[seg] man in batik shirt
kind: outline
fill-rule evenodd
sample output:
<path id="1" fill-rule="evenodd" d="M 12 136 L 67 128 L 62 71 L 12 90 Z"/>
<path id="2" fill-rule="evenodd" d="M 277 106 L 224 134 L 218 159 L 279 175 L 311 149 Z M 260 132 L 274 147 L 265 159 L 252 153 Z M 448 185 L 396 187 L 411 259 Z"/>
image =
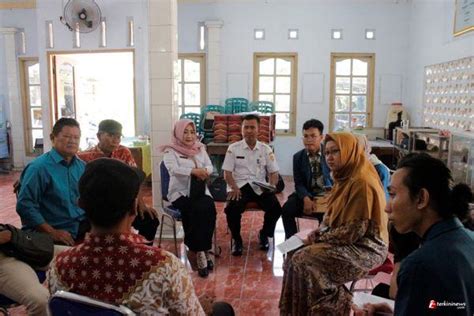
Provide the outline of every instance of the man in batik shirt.
<path id="1" fill-rule="evenodd" d="M 99 141 L 97 145 L 85 151 L 78 153 L 78 156 L 87 163 L 96 159 L 105 157 L 117 159 L 133 167 L 137 167 L 136 163 L 130 151 L 127 147 L 120 145 L 122 134 L 122 125 L 114 120 L 108 119 L 100 122 L 97 134 L 97 137 Z"/>
<path id="2" fill-rule="evenodd" d="M 304 123 L 302 133 L 303 144 L 305 148 L 294 154 L 293 159 L 293 171 L 295 186 L 295 192 L 290 195 L 287 201 L 282 208 L 282 217 L 286 240 L 297 232 L 296 217 L 313 214 L 314 199 L 318 196 L 324 194 L 325 189 L 332 186 L 332 180 L 330 175 L 330 171 L 326 163 L 324 155 L 322 154 L 323 148 L 322 141 L 324 137 L 323 132 L 324 126 L 321 121 L 314 119 L 310 119 Z M 322 213 L 318 213 L 316 218 L 320 221 L 322 220 Z"/>
<path id="3" fill-rule="evenodd" d="M 185 268 L 178 258 L 166 251 L 145 245 L 146 240 L 141 236 L 131 233 L 131 225 L 136 215 L 137 197 L 141 181 L 136 171 L 120 161 L 113 159 L 101 158 L 88 164 L 79 182 L 79 205 L 84 209 L 92 227 L 83 244 L 66 250 L 57 256 L 52 265 L 48 275 L 50 293 L 64 290 L 114 304 L 123 304 L 138 314 L 143 315 L 169 314 L 174 315 L 205 315 L 203 310 L 195 294 L 192 281 Z"/>
<path id="4" fill-rule="evenodd" d="M 100 121 L 97 136 L 99 143 L 95 146 L 85 151 L 78 153 L 79 158 L 88 163 L 96 159 L 106 157 L 119 160 L 132 167 L 136 168 L 137 166 L 135 161 L 132 156 L 131 152 L 127 147 L 120 145 L 122 134 L 122 125 L 114 120 L 109 119 Z M 151 242 L 153 241 L 159 224 L 158 215 L 155 209 L 146 205 L 142 194 L 139 194 L 138 204 L 139 202 L 139 214 L 132 226 L 139 231 L 139 233 Z"/>

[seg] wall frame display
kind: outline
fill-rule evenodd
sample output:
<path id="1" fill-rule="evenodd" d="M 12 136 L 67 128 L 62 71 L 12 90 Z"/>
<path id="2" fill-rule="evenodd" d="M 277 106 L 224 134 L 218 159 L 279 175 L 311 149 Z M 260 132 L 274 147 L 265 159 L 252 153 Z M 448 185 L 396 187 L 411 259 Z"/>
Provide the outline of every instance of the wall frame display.
<path id="1" fill-rule="evenodd" d="M 453 131 L 474 131 L 474 56 L 464 58 L 435 65 L 426 66 L 424 76 L 424 89 L 423 118 L 424 126 Z"/>
<path id="2" fill-rule="evenodd" d="M 474 31 L 474 0 L 456 0 L 455 5 L 454 26 L 453 30 L 454 36 L 458 36 L 470 31 Z"/>

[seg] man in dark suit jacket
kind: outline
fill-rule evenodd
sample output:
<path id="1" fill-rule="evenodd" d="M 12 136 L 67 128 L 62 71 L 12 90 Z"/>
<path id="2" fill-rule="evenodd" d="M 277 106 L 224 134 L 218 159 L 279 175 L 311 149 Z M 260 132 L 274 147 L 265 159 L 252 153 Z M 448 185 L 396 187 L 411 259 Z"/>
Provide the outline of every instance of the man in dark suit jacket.
<path id="1" fill-rule="evenodd" d="M 297 232 L 295 218 L 305 214 L 311 214 L 313 211 L 313 201 L 314 197 L 324 193 L 325 188 L 332 186 L 332 181 L 330 175 L 330 171 L 326 163 L 322 147 L 323 133 L 324 125 L 319 120 L 311 119 L 304 123 L 303 128 L 303 143 L 305 147 L 303 150 L 297 152 L 293 157 L 293 171 L 295 187 L 295 192 L 289 196 L 287 202 L 283 205 L 282 216 L 286 238 L 289 238 Z"/>

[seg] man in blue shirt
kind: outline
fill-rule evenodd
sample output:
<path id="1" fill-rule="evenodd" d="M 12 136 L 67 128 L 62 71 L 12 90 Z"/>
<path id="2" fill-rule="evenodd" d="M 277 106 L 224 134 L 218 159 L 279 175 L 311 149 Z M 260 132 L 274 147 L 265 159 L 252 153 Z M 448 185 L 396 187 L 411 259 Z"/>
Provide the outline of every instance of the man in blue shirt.
<path id="1" fill-rule="evenodd" d="M 27 229 L 33 229 L 50 234 L 56 243 L 68 245 L 74 245 L 74 240 L 81 239 L 89 227 L 85 218 L 84 212 L 77 204 L 78 194 L 78 181 L 84 171 L 85 163 L 76 157 L 79 147 L 81 133 L 79 123 L 71 118 L 61 118 L 55 124 L 50 136 L 53 148 L 27 165 L 21 176 L 20 181 L 21 186 L 19 192 L 16 209 L 21 218 L 23 227 Z"/>
<path id="2" fill-rule="evenodd" d="M 313 213 L 313 199 L 318 195 L 323 195 L 326 187 L 332 187 L 332 181 L 330 175 L 330 171 L 326 163 L 322 150 L 323 131 L 324 127 L 323 123 L 315 119 L 310 119 L 303 124 L 303 143 L 305 148 L 294 154 L 293 159 L 293 171 L 295 186 L 295 192 L 289 196 L 287 201 L 284 205 L 282 211 L 282 216 L 286 238 L 288 239 L 297 232 L 295 218 L 303 215 L 303 213 L 309 215 Z"/>

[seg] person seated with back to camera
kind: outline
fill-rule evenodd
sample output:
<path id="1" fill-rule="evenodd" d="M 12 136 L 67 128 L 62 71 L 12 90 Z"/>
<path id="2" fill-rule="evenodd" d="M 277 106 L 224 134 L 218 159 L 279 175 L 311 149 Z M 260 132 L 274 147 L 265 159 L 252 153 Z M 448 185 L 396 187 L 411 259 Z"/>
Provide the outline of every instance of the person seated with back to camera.
<path id="1" fill-rule="evenodd" d="M 130 232 L 137 213 L 137 197 L 142 179 L 136 170 L 115 159 L 101 158 L 88 163 L 79 183 L 79 205 L 84 209 L 92 227 L 91 232 L 87 234 L 84 243 L 64 251 L 55 258 L 48 273 L 48 282 L 50 294 L 61 289 L 110 303 L 124 305 L 141 315 L 169 314 L 174 315 L 205 315 L 194 291 L 192 281 L 185 267 L 176 256 L 159 248 L 145 245 L 147 241 L 141 236 Z"/>
<path id="2" fill-rule="evenodd" d="M 137 165 L 131 153 L 130 149 L 120 144 L 122 137 L 122 125 L 117 121 L 110 119 L 100 121 L 98 129 L 97 136 L 99 142 L 97 145 L 85 151 L 78 152 L 78 157 L 87 163 L 99 158 L 107 157 L 119 160 L 132 167 L 137 168 Z M 153 208 L 146 205 L 141 189 L 139 193 L 138 204 L 139 216 L 137 216 L 133 224 L 133 227 L 138 230 L 139 234 L 143 236 L 150 241 L 149 245 L 153 244 L 159 223 L 157 211 Z"/>
<path id="3" fill-rule="evenodd" d="M 197 140 L 196 127 L 193 121 L 188 119 L 181 119 L 176 122 L 173 130 L 171 143 L 160 147 L 164 154 L 163 160 L 170 176 L 169 188 L 167 197 L 173 206 L 181 211 L 184 234 L 184 243 L 196 256 L 199 277 L 207 277 L 209 272 L 213 270 L 214 265 L 210 255 L 213 234 L 215 229 L 216 211 L 214 202 L 206 183 L 213 170 L 212 164 L 203 144 Z M 193 180 L 199 187 L 192 187 Z"/>
<path id="4" fill-rule="evenodd" d="M 243 249 L 243 241 L 240 233 L 242 212 L 245 212 L 246 204 L 250 202 L 256 202 L 261 209 L 265 212 L 263 226 L 258 235 L 261 250 L 269 250 L 269 244 L 268 239 L 273 237 L 276 224 L 281 214 L 281 206 L 274 192 L 264 191 L 258 186 L 253 183 L 255 181 L 266 182 L 266 176 L 268 175 L 270 185 L 276 187 L 278 180 L 278 173 L 279 169 L 272 149 L 267 145 L 257 140 L 260 118 L 256 115 L 250 114 L 244 116 L 242 120 L 242 132 L 243 140 L 233 143 L 228 147 L 222 167 L 224 171 L 224 177 L 227 183 L 228 201 L 225 210 L 228 226 L 231 232 L 233 241 L 231 252 L 233 256 L 241 256 Z"/>
<path id="5" fill-rule="evenodd" d="M 279 306 L 281 315 L 349 315 L 351 306 L 352 296 L 345 287 L 345 283 L 357 280 L 366 275 L 369 271 L 383 262 L 387 256 L 388 244 L 387 219 L 384 209 L 386 203 L 382 187 L 374 168 L 365 156 L 355 137 L 349 133 L 330 133 L 325 136 L 325 158 L 334 178 L 334 185 L 328 196 L 328 209 L 321 225 L 304 240 L 306 246 L 287 257 L 284 267 L 283 283 Z"/>
<path id="6" fill-rule="evenodd" d="M 325 146 L 322 145 L 324 124 L 317 119 L 310 119 L 303 124 L 303 144 L 305 148 L 299 151 L 293 155 L 293 172 L 295 187 L 295 192 L 290 195 L 282 208 L 282 216 L 285 233 L 285 238 L 288 239 L 297 232 L 297 228 L 295 218 L 304 214 L 309 215 L 313 214 L 314 198 L 324 193 L 326 189 L 332 187 L 332 182 L 329 169 L 326 163 L 323 151 Z M 317 220 L 322 221 L 322 215 Z"/>
<path id="7" fill-rule="evenodd" d="M 395 298 L 395 308 L 394 312 L 387 304 L 367 304 L 362 308 L 353 306 L 356 315 L 375 315 L 380 312 L 397 315 L 473 315 L 474 308 L 474 233 L 463 226 L 460 220 L 466 217 L 473 197 L 471 190 L 466 184 L 458 184 L 452 187 L 452 177 L 450 171 L 443 162 L 424 153 L 412 153 L 401 159 L 395 172 L 392 177 L 389 189 L 390 197 L 386 211 L 397 232 L 401 234 L 415 232 L 421 240 L 421 247 L 414 251 L 402 261 L 397 277 L 398 289 Z"/>

